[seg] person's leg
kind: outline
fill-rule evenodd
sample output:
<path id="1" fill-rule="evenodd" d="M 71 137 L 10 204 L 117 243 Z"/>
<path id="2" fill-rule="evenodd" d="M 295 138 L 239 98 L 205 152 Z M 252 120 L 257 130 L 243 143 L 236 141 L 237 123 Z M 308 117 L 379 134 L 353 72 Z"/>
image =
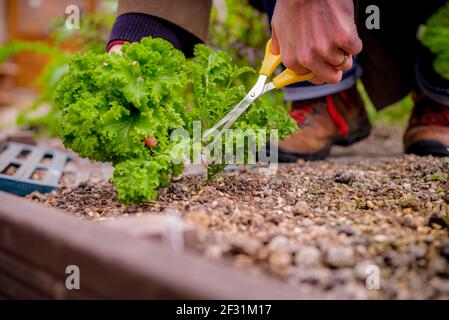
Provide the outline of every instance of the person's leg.
<path id="1" fill-rule="evenodd" d="M 429 17 L 445 4 L 445 0 L 429 0 L 424 3 L 413 3 L 406 5 L 400 2 L 372 1 L 359 0 L 359 4 L 363 7 L 372 3 L 379 7 L 381 18 L 381 30 L 366 30 L 360 20 L 359 32 L 364 42 L 364 50 L 359 58 L 359 62 L 362 66 L 364 71 L 362 80 L 376 108 L 380 109 L 393 103 L 412 92 L 414 97 L 415 105 L 404 138 L 404 152 L 422 155 L 448 156 L 449 142 L 449 81 L 442 78 L 434 72 L 433 65 L 434 56 L 415 39 L 419 25 L 424 24 Z"/>
<path id="2" fill-rule="evenodd" d="M 414 94 L 415 104 L 413 112 L 410 118 L 408 127 L 404 136 L 404 152 L 420 155 L 449 156 L 449 80 L 442 77 L 435 72 L 433 65 L 435 57 L 430 51 L 421 44 L 418 44 L 416 51 L 416 62 L 414 70 L 417 82 L 417 88 Z M 431 7 L 430 14 L 434 13 L 438 8 L 444 5 L 445 1 L 435 1 Z"/>
<path id="3" fill-rule="evenodd" d="M 349 145 L 368 136 L 371 128 L 368 119 L 362 100 L 355 86 L 356 80 L 361 74 L 361 68 L 356 61 L 353 68 L 345 74 L 340 84 L 334 85 L 325 84 L 317 86 L 310 83 L 302 83 L 285 88 L 285 99 L 292 102 L 292 108 L 290 114 L 298 123 L 300 130 L 294 133 L 289 139 L 279 142 L 279 160 L 283 162 L 291 162 L 299 159 L 314 160 L 325 158 L 334 144 L 343 145 Z M 265 9 L 271 21 L 276 0 L 265 0 Z"/>
<path id="4" fill-rule="evenodd" d="M 416 85 L 416 80 L 414 71 L 416 59 L 415 53 L 417 48 L 416 36 L 419 25 L 424 23 L 428 17 L 440 7 L 446 1 L 442 0 L 429 0 L 424 3 L 420 2 L 411 2 L 406 4 L 398 1 L 372 0 L 358 0 L 358 31 L 364 45 L 363 51 L 358 58 L 358 62 L 364 71 L 361 79 L 376 109 L 381 109 L 394 103 L 409 94 Z M 380 19 L 380 29 L 371 30 L 366 28 L 365 21 L 369 14 L 365 14 L 365 10 L 370 4 L 379 7 Z"/>
<path id="5" fill-rule="evenodd" d="M 361 79 L 376 108 L 381 109 L 388 106 L 409 94 L 414 88 L 418 87 L 416 79 L 418 79 L 420 97 L 417 101 L 404 139 L 406 152 L 421 154 L 446 155 L 449 144 L 449 114 L 446 101 L 448 85 L 446 80 L 438 82 L 431 66 L 432 58 L 422 53 L 422 48 L 418 50 L 420 63 L 416 64 L 417 43 L 416 39 L 417 27 L 446 2 L 442 0 L 429 0 L 424 3 L 405 4 L 397 1 L 365 0 L 355 1 L 357 16 L 358 31 L 364 45 L 363 51 L 357 58 L 357 63 L 363 71 Z M 342 93 L 353 98 L 343 103 L 334 95 L 304 101 L 300 98 L 313 97 L 314 88 L 310 86 L 303 86 L 303 96 L 297 96 L 299 101 L 293 102 L 292 115 L 297 117 L 301 130 L 286 141 L 280 143 L 280 160 L 292 161 L 299 158 L 309 159 L 322 158 L 327 154 L 332 145 L 342 141 L 342 132 L 336 133 L 340 122 L 329 114 L 329 101 L 336 101 L 338 112 L 355 134 L 346 135 L 346 145 L 364 136 L 363 125 L 366 114 L 355 88 L 350 89 L 352 94 Z M 365 11 L 369 5 L 377 5 L 380 13 L 380 30 L 370 30 L 364 25 L 368 15 Z M 275 0 L 265 0 L 268 14 L 272 13 Z M 317 91 L 322 89 L 317 86 Z"/>
<path id="6" fill-rule="evenodd" d="M 449 81 L 442 78 L 436 74 L 433 68 L 434 56 L 415 39 L 419 25 L 424 24 L 429 17 L 445 4 L 445 0 L 429 0 L 424 3 L 412 3 L 405 6 L 400 2 L 371 1 L 360 0 L 362 6 L 375 3 L 380 8 L 381 20 L 381 30 L 366 30 L 361 24 L 359 31 L 365 45 L 364 50 L 359 60 L 364 70 L 362 80 L 376 108 L 380 109 L 393 103 L 413 91 L 415 105 L 404 138 L 404 152 L 422 155 L 430 155 L 444 156 L 448 155 L 449 139 Z"/>
<path id="7" fill-rule="evenodd" d="M 116 21 L 113 27 L 108 45 L 108 50 L 114 44 L 126 42 L 137 42 L 143 37 L 149 36 L 162 38 L 172 43 L 177 49 L 182 50 L 188 57 L 192 54 L 194 44 L 207 40 L 206 39 L 209 21 L 209 15 L 211 7 L 211 0 L 121 0 L 119 3 L 118 14 Z"/>
<path id="8" fill-rule="evenodd" d="M 376 109 L 381 109 L 394 103 L 409 94 L 415 82 L 413 73 L 414 51 L 416 40 L 416 32 L 418 24 L 413 11 L 410 6 L 398 1 L 370 0 L 359 0 L 358 5 L 358 31 L 363 43 L 363 50 L 357 59 L 364 71 L 361 80 Z M 379 8 L 380 20 L 380 29 L 368 29 L 365 24 L 368 17 L 364 10 L 370 5 L 374 5 Z"/>

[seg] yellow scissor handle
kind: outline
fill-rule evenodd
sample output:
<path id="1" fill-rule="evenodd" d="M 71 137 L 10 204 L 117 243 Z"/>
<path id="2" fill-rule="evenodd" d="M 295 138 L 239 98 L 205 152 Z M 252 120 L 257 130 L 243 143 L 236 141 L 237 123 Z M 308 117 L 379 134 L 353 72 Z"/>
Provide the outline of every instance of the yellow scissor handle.
<path id="1" fill-rule="evenodd" d="M 259 72 L 259 74 L 264 75 L 268 77 L 270 77 L 272 74 L 281 63 L 282 59 L 280 55 L 276 55 L 272 53 L 271 48 L 271 39 L 267 42 L 264 59 L 262 63 L 262 66 Z"/>
<path id="2" fill-rule="evenodd" d="M 292 70 L 288 68 L 275 77 L 272 81 L 275 86 L 275 88 L 279 89 L 285 86 L 295 83 L 309 80 L 313 78 L 314 76 L 312 72 L 302 75 L 298 75 Z M 281 56 L 273 54 L 271 50 L 271 38 L 267 43 L 265 54 L 259 74 L 264 75 L 270 77 L 277 67 L 281 64 L 282 60 Z"/>

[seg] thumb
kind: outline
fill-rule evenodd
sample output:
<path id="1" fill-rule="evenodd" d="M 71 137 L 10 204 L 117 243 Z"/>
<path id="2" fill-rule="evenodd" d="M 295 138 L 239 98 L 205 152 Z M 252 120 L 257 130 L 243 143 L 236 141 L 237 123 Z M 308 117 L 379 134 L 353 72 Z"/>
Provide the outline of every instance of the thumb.
<path id="1" fill-rule="evenodd" d="M 277 39 L 274 27 L 272 27 L 271 42 L 271 52 L 276 55 L 279 55 L 280 53 L 280 49 L 278 39 Z"/>

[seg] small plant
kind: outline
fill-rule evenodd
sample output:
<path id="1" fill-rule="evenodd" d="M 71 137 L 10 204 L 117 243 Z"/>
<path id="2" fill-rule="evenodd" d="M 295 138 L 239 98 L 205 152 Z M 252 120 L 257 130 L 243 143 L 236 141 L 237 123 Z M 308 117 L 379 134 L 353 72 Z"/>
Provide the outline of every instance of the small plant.
<path id="1" fill-rule="evenodd" d="M 419 31 L 419 37 L 422 43 L 429 48 L 432 52 L 436 54 L 436 58 L 434 62 L 434 68 L 443 78 L 449 79 L 449 3 L 447 3 L 442 7 L 432 16 L 428 20 L 425 26 L 422 26 Z"/>
<path id="2" fill-rule="evenodd" d="M 446 176 L 442 173 L 439 172 L 439 173 L 434 174 L 426 177 L 426 181 L 442 181 L 446 179 Z"/>

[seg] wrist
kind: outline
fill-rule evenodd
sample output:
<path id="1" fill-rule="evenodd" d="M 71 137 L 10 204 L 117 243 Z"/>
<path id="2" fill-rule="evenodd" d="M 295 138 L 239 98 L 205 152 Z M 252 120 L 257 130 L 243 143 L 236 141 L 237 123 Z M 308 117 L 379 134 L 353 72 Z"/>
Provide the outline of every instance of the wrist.
<path id="1" fill-rule="evenodd" d="M 122 43 L 127 42 L 140 42 L 142 38 L 150 36 L 156 38 L 161 38 L 173 44 L 174 47 L 180 50 L 183 50 L 183 44 L 180 38 L 168 23 L 156 17 L 150 15 L 139 13 L 127 13 L 117 17 L 116 21 L 112 29 L 110 39 L 107 48 L 110 49 L 114 45 L 121 41 Z"/>
<path id="2" fill-rule="evenodd" d="M 126 13 L 117 17 L 111 33 L 110 39 L 107 48 L 113 47 L 110 44 L 116 41 L 133 42 L 138 42 L 144 37 L 150 36 L 154 38 L 161 38 L 173 44 L 174 47 L 182 51 L 188 57 L 193 55 L 193 48 L 195 44 L 203 42 L 199 38 L 186 30 L 168 21 L 155 16 L 141 13 Z"/>
<path id="3" fill-rule="evenodd" d="M 114 52 L 120 52 L 120 50 L 123 45 L 126 41 L 122 40 L 114 40 L 116 41 L 111 41 L 107 46 L 106 51 L 107 53 Z"/>

